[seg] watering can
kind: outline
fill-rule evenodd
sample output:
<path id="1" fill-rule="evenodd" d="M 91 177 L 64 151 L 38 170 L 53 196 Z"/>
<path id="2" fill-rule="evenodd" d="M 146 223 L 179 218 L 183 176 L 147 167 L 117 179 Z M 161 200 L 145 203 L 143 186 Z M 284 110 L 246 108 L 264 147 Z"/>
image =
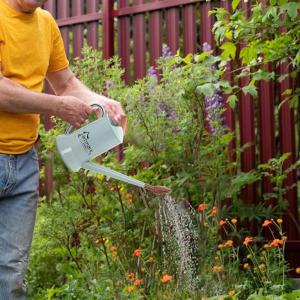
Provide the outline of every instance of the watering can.
<path id="1" fill-rule="evenodd" d="M 75 172 L 80 170 L 81 168 L 89 170 L 96 173 L 100 173 L 110 178 L 110 177 L 152 191 L 153 193 L 160 194 L 166 193 L 170 191 L 168 188 L 157 186 L 152 186 L 106 167 L 91 162 L 91 160 L 117 146 L 123 142 L 123 131 L 121 126 L 116 126 L 107 114 L 102 106 L 97 104 L 93 104 L 90 106 L 98 107 L 102 112 L 102 116 L 94 121 L 93 121 L 78 129 L 73 131 L 73 126 L 71 126 L 66 130 L 65 134 L 59 135 L 56 139 L 56 146 L 61 157 L 68 169 Z"/>

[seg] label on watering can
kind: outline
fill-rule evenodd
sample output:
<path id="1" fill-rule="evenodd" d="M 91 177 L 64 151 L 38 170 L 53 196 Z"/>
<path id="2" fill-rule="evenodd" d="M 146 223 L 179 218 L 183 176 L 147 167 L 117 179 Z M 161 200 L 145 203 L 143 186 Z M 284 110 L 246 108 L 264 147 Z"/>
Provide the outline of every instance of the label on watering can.
<path id="1" fill-rule="evenodd" d="M 83 133 L 79 134 L 78 133 L 78 138 L 87 154 L 90 155 L 92 154 L 93 150 L 90 144 L 89 145 L 89 140 L 90 132 L 84 131 Z"/>

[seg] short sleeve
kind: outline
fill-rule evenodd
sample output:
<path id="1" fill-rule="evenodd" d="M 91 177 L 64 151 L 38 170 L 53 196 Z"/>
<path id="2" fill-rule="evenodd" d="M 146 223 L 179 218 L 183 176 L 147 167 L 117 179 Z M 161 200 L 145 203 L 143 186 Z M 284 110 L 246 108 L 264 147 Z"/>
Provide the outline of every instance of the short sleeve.
<path id="1" fill-rule="evenodd" d="M 2 57 L 2 47 L 4 43 L 3 27 L 2 27 L 3 25 L 0 20 L 0 67 L 1 67 Z M 0 69 L 1 72 L 1 68 Z"/>
<path id="2" fill-rule="evenodd" d="M 54 19 L 51 16 L 51 21 L 52 31 L 51 29 L 52 35 L 52 47 L 50 55 L 49 65 L 48 68 L 48 72 L 55 72 L 63 69 L 69 66 L 69 62 L 67 58 L 66 54 L 62 37 L 59 29 Z"/>

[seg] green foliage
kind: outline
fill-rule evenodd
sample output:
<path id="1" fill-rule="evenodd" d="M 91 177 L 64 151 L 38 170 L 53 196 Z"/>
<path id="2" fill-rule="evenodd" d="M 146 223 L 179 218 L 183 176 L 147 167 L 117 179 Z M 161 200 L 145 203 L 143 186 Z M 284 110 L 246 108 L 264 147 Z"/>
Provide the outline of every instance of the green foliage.
<path id="1" fill-rule="evenodd" d="M 266 67 L 266 63 L 272 63 L 274 70 L 280 66 L 284 69 L 285 75 L 281 74 L 277 79 L 280 81 L 288 76 L 295 78 L 295 74 L 299 74 L 300 68 L 300 49 L 299 44 L 300 34 L 300 16 L 298 12 L 300 6 L 299 2 L 293 1 L 278 1 L 274 0 L 265 5 L 261 2 L 251 3 L 249 6 L 251 10 L 250 14 L 246 17 L 245 9 L 239 8 L 240 1 L 232 1 L 233 12 L 231 13 L 223 8 L 217 8 L 212 13 L 216 15 L 217 20 L 214 25 L 214 31 L 216 40 L 223 52 L 222 56 L 226 59 L 235 59 L 235 47 L 239 44 L 243 46 L 238 56 L 245 68 L 235 70 L 236 78 L 243 77 L 250 77 L 254 83 L 260 80 L 267 80 L 274 79 L 274 72 Z M 290 95 L 286 95 L 286 101 L 293 100 L 294 105 L 299 93 L 299 89 L 295 88 Z M 256 85 L 253 85 L 243 88 L 243 91 L 257 97 Z M 239 89 L 237 85 L 235 89 Z"/>
<path id="2" fill-rule="evenodd" d="M 272 247 L 264 254 L 259 246 L 244 247 L 243 242 L 248 233 L 245 225 L 261 223 L 266 219 L 279 218 L 287 208 L 286 193 L 290 187 L 285 187 L 283 183 L 289 173 L 300 166 L 295 164 L 285 171 L 283 167 L 288 158 L 288 153 L 273 159 L 248 173 L 240 172 L 239 155 L 249 146 L 237 147 L 233 154 L 230 146 L 236 135 L 225 128 L 222 119 L 225 109 L 221 104 L 221 93 L 231 94 L 226 101 L 234 108 L 237 102 L 236 93 L 241 90 L 238 86 L 232 86 L 223 78 L 228 60 L 238 57 L 245 65 L 235 76 L 236 81 L 245 76 L 250 78 L 249 84 L 241 88 L 243 93 L 257 97 L 257 81 L 277 79 L 282 82 L 289 74 L 297 78 L 300 63 L 299 40 L 299 17 L 295 12 L 299 5 L 295 2 L 273 0 L 266 8 L 260 3 L 254 4 L 249 18 L 245 19 L 245 12 L 239 8 L 240 1 L 232 1 L 233 14 L 221 8 L 214 11 L 217 21 L 214 26 L 215 37 L 220 46 L 222 56 L 213 56 L 211 50 L 184 57 L 178 55 L 159 58 L 157 69 L 150 72 L 146 77 L 126 87 L 122 79 L 123 72 L 117 57 L 107 61 L 102 60 L 99 52 L 85 47 L 82 58 L 74 62 L 73 70 L 80 80 L 93 90 L 120 101 L 126 110 L 128 118 L 128 130 L 124 146 L 124 160 L 118 161 L 114 151 L 96 159 L 97 162 L 151 184 L 170 186 L 178 209 L 189 215 L 197 231 L 197 238 L 192 242 L 197 244 L 196 278 L 197 286 L 196 290 L 187 289 L 185 284 L 181 282 L 180 266 L 170 259 L 174 255 L 168 245 L 174 243 L 175 239 L 165 240 L 159 208 L 164 199 L 151 195 L 140 189 L 83 170 L 77 173 L 69 173 L 62 163 L 55 149 L 55 137 L 67 128 L 59 119 L 53 119 L 55 127 L 49 131 L 41 130 L 43 147 L 40 152 L 43 160 L 54 163 L 53 173 L 55 184 L 51 199 L 41 199 L 34 242 L 27 279 L 30 299 L 198 299 L 216 296 L 212 299 L 296 299 L 298 291 L 286 295 L 290 288 L 286 276 L 287 266 L 284 260 L 284 247 Z M 269 177 L 274 185 L 272 193 L 263 195 L 261 202 L 256 205 L 245 204 L 240 200 L 245 186 L 253 183 L 260 184 L 264 177 Z M 263 67 L 266 62 L 271 62 L 278 66 L 286 59 L 294 67 L 294 71 L 276 79 L 275 73 Z M 286 101 L 297 107 L 299 90 L 285 90 Z M 237 52 L 237 45 L 245 40 L 249 43 L 241 51 Z M 284 242 L 284 234 L 279 223 L 274 223 L 279 229 L 277 233 Z M 263 230 L 259 229 L 255 242 L 261 243 Z M 262 254 L 266 268 L 259 269 Z M 251 271 L 243 268 L 245 262 L 252 266 Z M 225 222 L 225 226 L 220 229 L 220 221 Z M 285 32 L 278 31 L 283 27 L 287 28 Z M 236 154 L 237 161 L 230 159 Z"/>

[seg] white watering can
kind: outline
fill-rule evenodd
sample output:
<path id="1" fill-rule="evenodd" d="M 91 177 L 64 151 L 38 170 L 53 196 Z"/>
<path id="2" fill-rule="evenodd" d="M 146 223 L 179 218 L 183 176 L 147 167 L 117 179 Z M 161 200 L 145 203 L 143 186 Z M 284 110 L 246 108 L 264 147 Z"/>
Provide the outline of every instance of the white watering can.
<path id="1" fill-rule="evenodd" d="M 84 126 L 78 129 L 73 131 L 73 126 L 70 126 L 67 130 L 65 134 L 59 135 L 56 139 L 56 145 L 62 159 L 69 170 L 77 172 L 82 168 L 93 172 L 100 173 L 104 175 L 151 191 L 157 194 L 161 194 L 170 192 L 170 189 L 160 186 L 152 186 L 133 178 L 108 168 L 91 162 L 91 160 L 119 145 L 123 142 L 123 131 L 121 126 L 116 126 L 106 113 L 103 107 L 97 104 L 92 104 L 92 106 L 100 108 L 102 112 L 102 116 L 96 120 L 91 122 Z"/>

